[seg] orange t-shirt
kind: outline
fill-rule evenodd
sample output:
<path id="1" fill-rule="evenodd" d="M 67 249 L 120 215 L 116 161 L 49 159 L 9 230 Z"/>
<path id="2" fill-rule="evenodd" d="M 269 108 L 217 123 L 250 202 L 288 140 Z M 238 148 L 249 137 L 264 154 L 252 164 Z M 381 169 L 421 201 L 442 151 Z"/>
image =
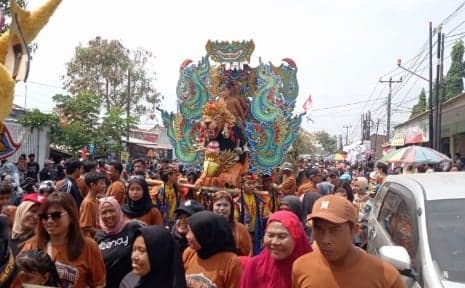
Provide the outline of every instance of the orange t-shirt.
<path id="1" fill-rule="evenodd" d="M 91 230 L 94 228 L 98 228 L 98 212 L 99 206 L 97 198 L 93 199 L 87 195 L 81 204 L 80 209 L 80 214 L 79 225 L 83 231 L 84 235 L 93 238 L 94 234 Z"/>
<path id="2" fill-rule="evenodd" d="M 104 261 L 99 249 L 95 241 L 89 237 L 85 237 L 84 240 L 85 241 L 83 250 L 78 258 L 74 260 L 70 260 L 68 257 L 65 245 L 50 246 L 50 249 L 45 248 L 45 252 L 49 254 L 56 265 L 60 278 L 65 285 L 65 287 L 75 288 L 90 287 L 104 287 L 106 282 L 106 273 Z M 37 244 L 35 238 L 26 243 L 22 250 L 37 249 Z"/>
<path id="3" fill-rule="evenodd" d="M 235 243 L 238 250 L 238 255 L 241 256 L 252 256 L 253 248 L 252 244 L 252 240 L 247 228 L 245 225 L 237 221 L 235 221 L 234 226 L 234 230 L 233 232 L 235 240 Z"/>
<path id="4" fill-rule="evenodd" d="M 299 288 L 320 287 L 331 288 L 338 288 L 342 287 L 347 288 L 401 288 L 405 286 L 399 273 L 393 266 L 359 249 L 359 258 L 355 264 L 347 267 L 332 267 L 323 257 L 319 250 L 317 249 L 312 252 L 304 255 L 299 258 L 294 262 L 292 272 L 292 288 Z"/>
<path id="5" fill-rule="evenodd" d="M 84 178 L 81 175 L 81 177 L 76 179 L 76 183 L 84 198 L 86 196 L 89 190 L 89 188 L 86 183 Z"/>
<path id="6" fill-rule="evenodd" d="M 189 247 L 183 252 L 183 259 L 187 283 L 187 287 L 225 288 L 238 288 L 240 284 L 240 280 L 242 275 L 242 267 L 239 256 L 231 252 L 220 252 L 207 259 L 203 259 L 198 256 L 195 250 L 194 250 Z"/>
<path id="7" fill-rule="evenodd" d="M 317 192 L 317 190 L 313 182 L 311 181 L 309 181 L 299 186 L 296 194 L 298 195 L 296 196 L 301 196 L 303 194 L 307 192 Z"/>
<path id="8" fill-rule="evenodd" d="M 285 196 L 288 195 L 294 195 L 294 194 L 296 190 L 296 181 L 295 177 L 291 175 L 292 176 L 287 177 L 281 185 L 281 189 L 280 190 L 281 194 Z"/>
<path id="9" fill-rule="evenodd" d="M 125 215 L 124 216 L 125 220 L 138 220 L 146 224 L 147 225 L 163 225 L 163 219 L 159 210 L 155 207 L 154 207 L 145 214 L 139 217 L 134 218 L 130 218 Z"/>
<path id="10" fill-rule="evenodd" d="M 123 205 L 125 196 L 125 189 L 126 189 L 125 185 L 122 181 L 118 180 L 113 182 L 108 186 L 106 193 L 106 196 L 111 196 L 115 197 L 119 204 L 122 205 Z"/>

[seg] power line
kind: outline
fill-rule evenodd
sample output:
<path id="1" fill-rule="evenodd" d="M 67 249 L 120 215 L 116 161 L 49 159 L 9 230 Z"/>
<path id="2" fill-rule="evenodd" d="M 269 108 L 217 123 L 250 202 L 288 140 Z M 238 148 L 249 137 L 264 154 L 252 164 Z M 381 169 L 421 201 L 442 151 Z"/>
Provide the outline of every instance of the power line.
<path id="1" fill-rule="evenodd" d="M 62 87 L 50 84 L 42 83 L 33 81 L 29 81 L 24 84 L 26 85 L 31 84 L 36 85 L 48 87 L 55 88 L 63 90 L 65 89 Z"/>
<path id="2" fill-rule="evenodd" d="M 312 112 L 320 111 L 324 110 L 328 110 L 337 108 L 351 106 L 359 104 L 365 103 L 368 101 L 383 100 L 386 98 L 384 97 L 379 97 L 381 98 L 377 98 L 370 100 L 363 100 L 361 101 L 344 104 L 332 106 L 325 107 L 316 109 L 312 109 Z"/>

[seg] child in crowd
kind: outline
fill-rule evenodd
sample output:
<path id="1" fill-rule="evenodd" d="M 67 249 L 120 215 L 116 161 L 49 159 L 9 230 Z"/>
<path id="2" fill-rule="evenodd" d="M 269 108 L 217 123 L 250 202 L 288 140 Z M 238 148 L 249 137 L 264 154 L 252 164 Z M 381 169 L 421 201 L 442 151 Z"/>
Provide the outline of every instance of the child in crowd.
<path id="1" fill-rule="evenodd" d="M 93 237 L 98 229 L 98 206 L 99 206 L 97 197 L 103 194 L 105 189 L 105 177 L 103 174 L 95 172 L 89 172 L 85 177 L 86 185 L 90 188 L 82 203 L 80 207 L 80 218 L 79 220 L 81 229 L 83 230 L 85 236 Z"/>

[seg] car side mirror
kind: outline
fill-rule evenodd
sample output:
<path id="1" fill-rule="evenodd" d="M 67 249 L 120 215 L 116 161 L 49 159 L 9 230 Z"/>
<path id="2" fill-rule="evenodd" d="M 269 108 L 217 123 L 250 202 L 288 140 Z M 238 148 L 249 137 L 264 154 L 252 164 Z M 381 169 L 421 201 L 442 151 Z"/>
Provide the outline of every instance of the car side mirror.
<path id="1" fill-rule="evenodd" d="M 403 275 L 411 278 L 415 278 L 415 274 L 411 268 L 411 262 L 410 257 L 407 251 L 404 247 L 395 245 L 389 245 L 383 246 L 379 249 L 379 255 L 381 259 L 391 264 Z"/>

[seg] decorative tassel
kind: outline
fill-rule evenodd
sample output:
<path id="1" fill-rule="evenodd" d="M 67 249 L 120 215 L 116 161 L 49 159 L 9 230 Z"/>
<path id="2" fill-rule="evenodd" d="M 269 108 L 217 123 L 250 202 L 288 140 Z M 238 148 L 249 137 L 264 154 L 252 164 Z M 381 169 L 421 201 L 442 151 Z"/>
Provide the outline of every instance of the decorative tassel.
<path id="1" fill-rule="evenodd" d="M 229 138 L 229 130 L 227 126 L 228 125 L 225 125 L 222 132 L 223 136 L 227 139 Z"/>

